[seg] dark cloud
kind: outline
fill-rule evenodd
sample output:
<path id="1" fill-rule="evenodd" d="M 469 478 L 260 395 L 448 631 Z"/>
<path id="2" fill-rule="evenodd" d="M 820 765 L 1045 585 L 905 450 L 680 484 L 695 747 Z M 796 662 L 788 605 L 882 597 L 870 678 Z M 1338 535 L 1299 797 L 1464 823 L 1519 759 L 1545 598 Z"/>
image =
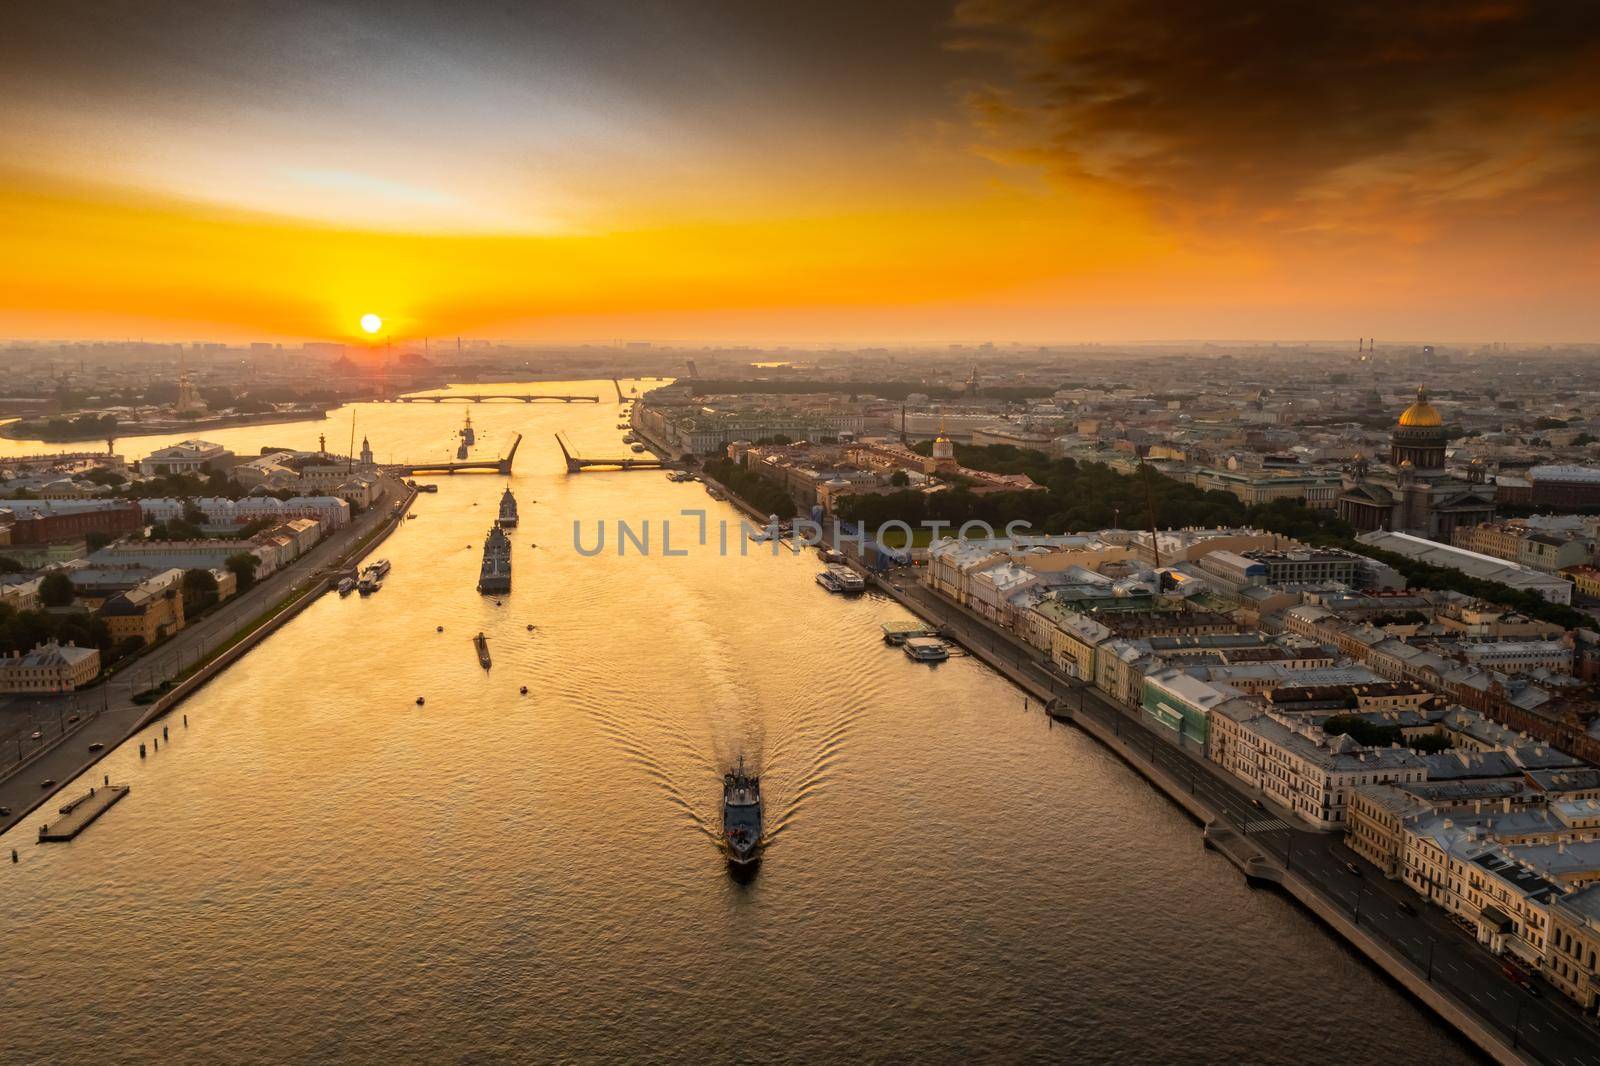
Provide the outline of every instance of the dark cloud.
<path id="1" fill-rule="evenodd" d="M 954 63 L 939 47 L 946 8 L 917 0 L 821 0 L 801 6 L 716 0 L 153 0 L 52 0 L 46 3 L 0 3 L 0 88 L 11 98 L 204 105 L 208 98 L 240 99 L 260 108 L 323 100 L 401 83 L 444 84 L 469 79 L 506 87 L 557 82 L 576 92 L 640 98 L 703 113 L 767 106 L 771 122 L 784 119 L 778 106 L 805 122 L 807 107 L 836 118 L 844 111 L 917 113 L 940 94 Z"/>
<path id="2" fill-rule="evenodd" d="M 999 54 L 1013 74 L 972 88 L 966 99 L 990 154 L 1141 190 L 1169 209 L 1271 220 L 1294 209 L 1310 216 L 1444 204 L 1491 203 L 1515 194 L 1558 199 L 1592 198 L 1600 140 L 1600 4 L 1555 0 L 1417 3 L 1268 0 L 1079 0 L 1067 4 L 1022 0 L 965 0 L 956 6 L 950 48 Z"/>

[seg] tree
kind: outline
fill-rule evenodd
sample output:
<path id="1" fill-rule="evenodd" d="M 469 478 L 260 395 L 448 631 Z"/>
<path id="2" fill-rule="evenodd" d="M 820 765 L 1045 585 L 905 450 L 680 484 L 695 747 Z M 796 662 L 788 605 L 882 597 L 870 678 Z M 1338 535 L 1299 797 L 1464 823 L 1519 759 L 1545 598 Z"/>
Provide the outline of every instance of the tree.
<path id="1" fill-rule="evenodd" d="M 109 544 L 114 539 L 111 535 L 103 531 L 93 530 L 86 533 L 85 538 L 87 549 L 91 552 L 97 551 Z"/>
<path id="2" fill-rule="evenodd" d="M 199 527 L 180 518 L 175 518 L 169 521 L 157 523 L 150 528 L 149 539 L 159 541 L 203 539 L 204 533 Z"/>
<path id="3" fill-rule="evenodd" d="M 902 488 L 909 486 L 910 482 L 909 474 L 903 470 L 897 470 L 889 477 L 889 484 L 892 486 Z"/>
<path id="4" fill-rule="evenodd" d="M 194 568 L 185 571 L 182 581 L 182 588 L 186 615 L 196 614 L 208 608 L 216 602 L 219 592 L 218 581 L 208 569 Z"/>
<path id="5" fill-rule="evenodd" d="M 1364 746 L 1372 747 L 1385 746 L 1400 739 L 1401 731 L 1398 726 L 1384 726 L 1373 723 L 1355 713 L 1345 713 L 1331 716 L 1323 722 L 1323 729 L 1329 736 L 1340 735 L 1348 735 Z"/>
<path id="6" fill-rule="evenodd" d="M 58 571 L 46 575 L 42 580 L 39 591 L 40 602 L 48 607 L 67 607 L 74 601 L 76 595 L 74 586 L 66 574 Z"/>
<path id="7" fill-rule="evenodd" d="M 236 576 L 238 591 L 242 593 L 252 587 L 255 581 L 255 576 L 260 560 L 254 555 L 248 552 L 240 552 L 228 557 L 225 562 L 226 568 Z"/>

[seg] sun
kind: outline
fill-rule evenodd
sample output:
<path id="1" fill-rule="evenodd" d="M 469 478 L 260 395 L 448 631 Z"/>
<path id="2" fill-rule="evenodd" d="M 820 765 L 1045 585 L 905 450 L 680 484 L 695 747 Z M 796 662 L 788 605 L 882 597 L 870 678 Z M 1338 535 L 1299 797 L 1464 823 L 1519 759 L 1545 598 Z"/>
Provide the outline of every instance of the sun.
<path id="1" fill-rule="evenodd" d="M 366 313 L 361 317 L 360 322 L 361 327 L 367 334 L 376 334 L 382 327 L 383 323 L 381 318 L 377 314 L 371 313 Z"/>

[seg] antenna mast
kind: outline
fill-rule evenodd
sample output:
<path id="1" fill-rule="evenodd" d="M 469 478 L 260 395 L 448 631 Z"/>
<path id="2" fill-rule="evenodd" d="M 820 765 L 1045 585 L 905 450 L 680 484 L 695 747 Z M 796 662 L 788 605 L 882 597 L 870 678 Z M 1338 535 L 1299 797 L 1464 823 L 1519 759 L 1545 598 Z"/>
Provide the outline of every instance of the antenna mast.
<path id="1" fill-rule="evenodd" d="M 1161 565 L 1152 486 L 1150 479 L 1150 468 L 1141 456 L 1140 467 L 1144 484 L 1147 508 L 1147 517 L 1150 533 L 1154 567 L 1159 570 Z"/>

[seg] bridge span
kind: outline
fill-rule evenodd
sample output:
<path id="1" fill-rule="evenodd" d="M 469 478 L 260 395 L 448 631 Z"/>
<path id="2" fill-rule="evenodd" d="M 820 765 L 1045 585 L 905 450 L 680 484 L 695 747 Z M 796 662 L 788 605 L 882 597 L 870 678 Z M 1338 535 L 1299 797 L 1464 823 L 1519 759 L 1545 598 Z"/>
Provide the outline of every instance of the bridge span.
<path id="1" fill-rule="evenodd" d="M 504 457 L 491 460 L 447 461 L 432 463 L 406 464 L 395 464 L 386 468 L 396 473 L 404 475 L 431 474 L 453 474 L 461 472 L 487 472 L 507 476 L 511 474 L 513 461 L 523 436 L 517 433 L 509 452 Z"/>
<path id="2" fill-rule="evenodd" d="M 554 394 L 450 394 L 446 395 L 403 395 L 388 401 L 406 404 L 419 403 L 464 403 L 509 402 L 534 403 L 541 402 L 584 403 L 599 403 L 599 397 L 593 396 Z"/>
<path id="3" fill-rule="evenodd" d="M 612 458 L 593 458 L 576 456 L 569 449 L 561 434 L 557 432 L 556 439 L 564 457 L 568 473 L 578 473 L 586 470 L 600 468 L 610 468 L 623 470 L 644 469 L 662 469 L 676 465 L 653 455 Z"/>

